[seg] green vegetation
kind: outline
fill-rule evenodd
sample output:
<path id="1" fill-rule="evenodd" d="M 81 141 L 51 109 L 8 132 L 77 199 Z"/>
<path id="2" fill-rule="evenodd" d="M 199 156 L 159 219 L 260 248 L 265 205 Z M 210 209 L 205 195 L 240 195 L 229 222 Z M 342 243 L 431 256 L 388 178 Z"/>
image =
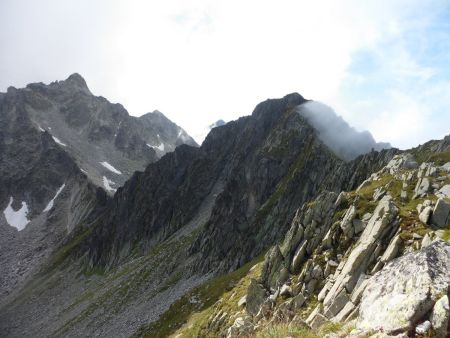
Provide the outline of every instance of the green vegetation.
<path id="1" fill-rule="evenodd" d="M 233 313 L 239 311 L 238 302 L 240 298 L 246 294 L 251 279 L 259 276 L 261 269 L 261 264 L 258 263 L 264 258 L 261 256 L 237 270 L 228 274 L 216 277 L 189 292 L 174 303 L 170 307 L 156 322 L 142 326 L 135 336 L 146 337 L 167 337 L 175 333 L 180 334 L 184 337 L 215 337 L 217 335 L 207 329 L 208 320 L 212 314 L 221 310 L 228 313 Z"/>
<path id="2" fill-rule="evenodd" d="M 447 150 L 449 151 L 439 153 L 435 153 L 430 156 L 429 159 L 430 162 L 434 162 L 437 165 L 443 165 L 446 163 L 450 162 L 450 150 Z"/>
<path id="3" fill-rule="evenodd" d="M 44 274 L 48 273 L 54 270 L 59 267 L 61 267 L 63 263 L 68 264 L 67 258 L 73 253 L 75 249 L 79 247 L 82 243 L 92 232 L 92 228 L 87 228 L 80 226 L 75 228 L 73 233 L 65 244 L 59 248 L 53 256 L 48 265 L 43 271 Z"/>
<path id="4" fill-rule="evenodd" d="M 342 337 L 347 336 L 355 327 L 351 325 L 346 325 L 342 323 L 334 323 L 330 322 L 330 323 L 324 325 L 316 330 L 311 329 L 305 325 L 290 323 L 292 324 L 280 323 L 272 323 L 265 327 L 261 330 L 252 335 L 256 338 L 283 338 L 287 337 L 300 338 L 321 338 L 329 334 L 335 333 Z"/>
<path id="5" fill-rule="evenodd" d="M 442 165 L 448 162 L 450 162 L 450 150 L 449 150 L 442 152 L 437 153 L 432 151 L 430 147 L 431 143 L 430 144 L 415 148 L 410 151 L 414 156 L 418 162 L 420 164 L 424 162 L 434 162 L 437 166 Z"/>

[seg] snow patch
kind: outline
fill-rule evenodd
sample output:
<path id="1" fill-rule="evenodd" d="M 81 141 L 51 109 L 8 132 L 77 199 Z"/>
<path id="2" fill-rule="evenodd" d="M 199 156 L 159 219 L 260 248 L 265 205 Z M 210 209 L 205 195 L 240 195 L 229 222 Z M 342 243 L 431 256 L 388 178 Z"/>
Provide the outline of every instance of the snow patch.
<path id="1" fill-rule="evenodd" d="M 43 211 L 43 212 L 47 212 L 51 210 L 53 208 L 54 202 L 60 193 L 61 193 L 65 186 L 65 182 L 58 190 L 53 198 L 47 205 Z"/>
<path id="2" fill-rule="evenodd" d="M 82 172 L 87 175 L 88 175 L 88 172 L 85 170 L 81 168 L 80 167 L 81 172 Z"/>
<path id="3" fill-rule="evenodd" d="M 164 143 L 162 143 L 158 146 L 154 146 L 149 144 L 146 145 L 149 147 L 154 148 L 152 149 L 157 149 L 162 152 L 164 151 L 165 147 Z"/>
<path id="4" fill-rule="evenodd" d="M 28 218 L 27 217 L 29 211 L 26 202 L 22 201 L 22 206 L 19 210 L 15 211 L 12 207 L 13 199 L 13 197 L 10 197 L 10 201 L 8 205 L 4 211 L 3 212 L 5 216 L 6 220 L 10 226 L 17 228 L 19 232 L 20 231 L 24 229 L 29 222 Z"/>
<path id="5" fill-rule="evenodd" d="M 117 190 L 113 188 L 112 189 L 111 185 L 115 185 L 115 181 L 114 183 L 113 181 L 108 179 L 107 177 L 103 176 L 103 184 L 106 190 L 110 192 L 114 192 Z"/>
<path id="6" fill-rule="evenodd" d="M 41 132 L 45 132 L 45 131 L 38 123 L 38 128 Z"/>
<path id="7" fill-rule="evenodd" d="M 178 136 L 177 138 L 182 140 L 183 142 L 187 142 L 189 138 L 185 131 L 183 129 L 179 128 Z"/>
<path id="8" fill-rule="evenodd" d="M 68 146 L 66 145 L 68 144 L 64 144 L 61 140 L 54 136 L 52 136 L 53 140 L 60 145 L 64 147 Z"/>
<path id="9" fill-rule="evenodd" d="M 105 168 L 118 175 L 120 175 L 123 173 L 121 172 L 115 168 L 110 164 L 108 162 L 104 161 L 105 162 L 100 162 L 101 165 L 105 167 Z"/>

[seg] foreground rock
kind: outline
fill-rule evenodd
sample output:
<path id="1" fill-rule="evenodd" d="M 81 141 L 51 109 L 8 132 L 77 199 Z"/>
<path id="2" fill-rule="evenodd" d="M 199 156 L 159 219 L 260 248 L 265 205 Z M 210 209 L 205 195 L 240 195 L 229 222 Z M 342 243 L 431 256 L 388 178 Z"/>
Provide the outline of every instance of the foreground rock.
<path id="1" fill-rule="evenodd" d="M 384 332 L 394 334 L 402 332 L 413 332 L 416 326 L 426 320 L 437 300 L 446 295 L 450 281 L 450 245 L 442 241 L 438 241 L 417 252 L 407 254 L 391 262 L 369 280 L 361 300 L 358 322 L 358 327 L 365 330 L 377 330 L 382 329 Z M 434 322 L 442 323 L 442 311 L 437 309 Z"/>
<path id="2" fill-rule="evenodd" d="M 431 220 L 433 224 L 439 227 L 443 228 L 450 224 L 450 203 L 447 202 L 443 199 L 439 199 L 437 202 L 433 212 Z"/>

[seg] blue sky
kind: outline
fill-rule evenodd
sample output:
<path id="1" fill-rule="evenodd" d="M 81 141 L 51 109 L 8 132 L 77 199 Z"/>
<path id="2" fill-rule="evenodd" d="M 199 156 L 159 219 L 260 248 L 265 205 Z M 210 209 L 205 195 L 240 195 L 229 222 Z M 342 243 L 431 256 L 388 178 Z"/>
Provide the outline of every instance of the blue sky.
<path id="1" fill-rule="evenodd" d="M 338 94 L 343 103 L 341 108 L 348 111 L 350 120 L 360 128 L 367 126 L 378 139 L 386 139 L 399 147 L 408 147 L 432 138 L 440 138 L 450 133 L 449 91 L 450 87 L 450 12 L 448 4 L 444 4 L 436 10 L 427 12 L 420 7 L 404 20 L 400 31 L 382 38 L 375 48 L 363 48 L 353 53 L 351 62 L 347 70 L 347 78 L 342 82 Z M 373 120 L 367 120 L 366 115 L 372 116 Z"/>
<path id="2" fill-rule="evenodd" d="M 3 0 L 0 4 L 0 91 L 5 91 L 8 86 L 22 87 L 31 82 L 48 82 L 64 79 L 76 71 L 85 77 L 92 92 L 124 105 L 131 115 L 141 115 L 157 108 L 199 140 L 204 136 L 205 127 L 219 119 L 230 120 L 250 114 L 257 102 L 296 91 L 308 98 L 327 103 L 359 130 L 368 129 L 378 141 L 387 141 L 398 147 L 407 148 L 450 133 L 450 2 L 438 0 L 366 0 L 321 0 L 315 1 L 281 0 L 277 1 L 255 0 L 240 1 L 182 0 L 162 1 L 126 0 L 43 0 L 39 1 Z"/>

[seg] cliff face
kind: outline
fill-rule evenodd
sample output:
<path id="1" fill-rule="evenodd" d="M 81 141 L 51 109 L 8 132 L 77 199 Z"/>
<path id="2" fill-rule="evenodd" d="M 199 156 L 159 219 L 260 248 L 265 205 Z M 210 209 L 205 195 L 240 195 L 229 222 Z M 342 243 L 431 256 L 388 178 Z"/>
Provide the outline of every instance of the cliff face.
<path id="1" fill-rule="evenodd" d="M 363 155 L 350 162 L 345 162 L 332 153 L 319 139 L 316 132 L 297 111 L 297 107 L 306 101 L 298 94 L 291 94 L 281 99 L 268 100 L 258 105 L 252 115 L 213 129 L 200 148 L 182 146 L 156 163 L 149 165 L 144 172 L 135 174 L 115 196 L 106 214 L 102 216 L 85 248 L 89 251 L 90 265 L 111 266 L 118 264 L 134 252 L 144 253 L 172 236 L 201 229 L 190 251 L 190 255 L 201 255 L 192 271 L 203 273 L 231 271 L 261 253 L 274 242 L 280 239 L 297 207 L 310 200 L 323 190 L 339 191 L 343 189 L 352 189 L 366 178 L 368 174 L 381 168 L 396 153 L 395 149 Z"/>
<path id="2" fill-rule="evenodd" d="M 313 200 L 297 209 L 283 238 L 267 252 L 262 263 L 257 263 L 228 292 L 221 294 L 214 306 L 202 308 L 202 316 L 194 317 L 176 333 L 206 336 L 238 337 L 245 335 L 267 334 L 320 337 L 330 334 L 341 337 L 392 335 L 448 337 L 450 333 L 448 299 L 450 248 L 448 243 L 450 222 L 450 149 L 445 140 L 434 141 L 411 151 L 394 156 L 388 164 L 375 171 L 356 189 L 341 192 L 323 191 Z M 410 152 L 428 159 L 426 163 L 419 161 Z M 198 287 L 189 296 L 201 295 L 202 289 Z M 176 305 L 170 311 L 177 312 Z"/>
<path id="3" fill-rule="evenodd" d="M 48 85 L 40 83 L 29 84 L 26 88 L 18 89 L 10 87 L 3 97 L 1 110 L 5 116 L 15 117 L 16 113 L 29 119 L 29 128 L 33 128 L 39 132 L 50 134 L 59 147 L 75 159 L 78 166 L 89 178 L 93 183 L 104 188 L 110 195 L 120 186 L 137 170 L 143 170 L 148 163 L 154 162 L 164 154 L 174 150 L 177 145 L 184 144 L 196 145 L 195 141 L 182 129 L 170 121 L 160 112 L 148 113 L 139 118 L 130 116 L 121 104 L 112 104 L 104 98 L 95 96 L 91 93 L 84 79 L 78 74 L 73 74 L 67 80 L 54 82 Z"/>
<path id="4" fill-rule="evenodd" d="M 144 323 L 153 323 L 178 298 L 213 276 L 235 270 L 260 255 L 284 237 L 298 208 L 311 202 L 326 191 L 336 194 L 343 190 L 355 189 L 374 172 L 385 166 L 398 151 L 394 149 L 368 153 L 346 163 L 323 144 L 314 128 L 297 111 L 298 106 L 306 102 L 302 96 L 294 93 L 281 98 L 264 101 L 257 106 L 251 115 L 212 129 L 200 148 L 183 144 L 154 163 L 150 163 L 143 172 L 135 172 L 115 194 L 112 198 L 99 194 L 72 234 L 65 238 L 49 258 L 41 274 L 31 278 L 23 290 L 18 290 L 8 307 L 1 307 L 0 321 L 7 324 L 10 335 L 26 335 L 27 328 L 20 328 L 13 315 L 20 312 L 24 318 L 40 318 L 45 323 L 40 328 L 50 335 L 107 335 L 117 331 L 126 336 L 134 332 Z M 81 132 L 94 132 L 99 143 L 111 137 L 109 127 L 111 119 L 104 117 L 105 128 L 80 128 Z M 123 143 L 125 156 L 133 162 L 133 156 L 139 156 L 141 142 L 133 143 L 129 132 L 124 132 L 128 141 Z M 79 87 L 81 97 L 89 94 L 77 78 L 65 80 Z M 56 300 L 64 310 L 63 314 L 45 305 Z M 39 137 L 47 137 L 58 145 L 48 132 L 38 132 Z M 117 171 L 126 172 L 123 168 L 105 160 Z M 20 297 L 35 300 L 25 306 Z M 35 329 L 37 324 L 34 320 L 29 327 Z M 49 290 L 45 289 L 48 283 L 54 286 Z M 102 166 L 117 176 L 113 169 Z M 111 313 L 109 317 L 102 316 L 102 313 Z"/>
<path id="5" fill-rule="evenodd" d="M 107 199 L 105 192 L 96 188 L 80 170 L 74 160 L 52 137 L 48 132 L 42 132 L 36 128 L 27 109 L 21 92 L 10 90 L 0 101 L 0 228 L 2 232 L 0 239 L 0 265 L 2 272 L 0 279 L 0 301 L 11 292 L 19 287 L 23 281 L 39 268 L 66 237 L 93 209 L 94 205 L 101 206 Z"/>

